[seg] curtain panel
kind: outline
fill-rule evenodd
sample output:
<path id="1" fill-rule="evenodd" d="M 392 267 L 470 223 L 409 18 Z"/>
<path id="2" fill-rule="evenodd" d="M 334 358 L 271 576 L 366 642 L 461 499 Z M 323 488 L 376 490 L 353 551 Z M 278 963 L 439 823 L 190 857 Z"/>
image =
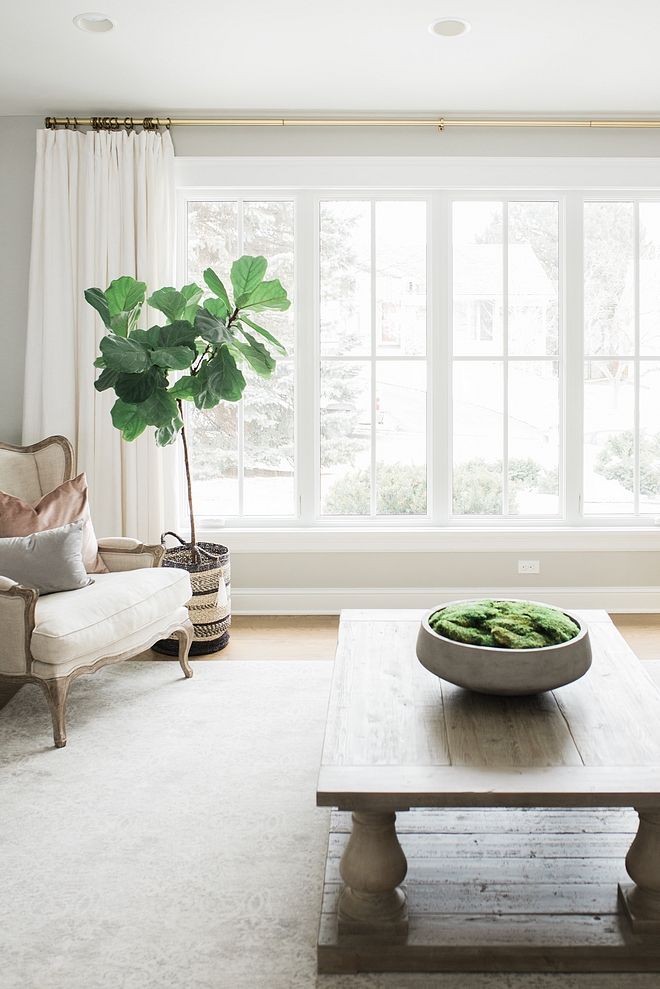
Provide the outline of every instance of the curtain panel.
<path id="1" fill-rule="evenodd" d="M 130 535 L 151 542 L 176 523 L 176 458 L 173 449 L 158 450 L 150 430 L 133 443 L 125 443 L 111 423 L 112 392 L 97 393 L 93 387 L 97 372 L 93 365 L 105 329 L 96 312 L 85 301 L 83 291 L 92 285 L 105 289 L 112 279 L 127 274 L 146 282 L 149 290 L 173 283 L 175 206 L 174 183 L 174 151 L 169 133 L 107 133 L 38 130 L 28 308 L 23 443 L 31 443 L 57 432 L 69 437 L 76 449 L 78 469 L 87 472 L 95 526 L 100 534 Z"/>

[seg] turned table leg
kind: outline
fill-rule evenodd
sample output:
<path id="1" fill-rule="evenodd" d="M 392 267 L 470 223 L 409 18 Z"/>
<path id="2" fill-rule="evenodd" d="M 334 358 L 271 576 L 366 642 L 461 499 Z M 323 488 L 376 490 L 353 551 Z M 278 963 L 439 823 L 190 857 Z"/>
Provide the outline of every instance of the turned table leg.
<path id="1" fill-rule="evenodd" d="M 406 937 L 408 929 L 408 918 L 405 892 L 399 887 L 407 872 L 407 862 L 396 833 L 395 825 L 396 813 L 379 813 L 356 811 L 352 814 L 352 831 L 340 863 L 340 873 L 345 885 L 341 893 L 338 908 L 338 929 L 340 934 L 366 934 L 393 937 Z"/>
<path id="2" fill-rule="evenodd" d="M 626 858 L 626 869 L 634 884 L 619 885 L 619 896 L 626 914 L 635 933 L 660 933 L 660 809 L 638 810 L 639 820 L 638 831 Z"/>

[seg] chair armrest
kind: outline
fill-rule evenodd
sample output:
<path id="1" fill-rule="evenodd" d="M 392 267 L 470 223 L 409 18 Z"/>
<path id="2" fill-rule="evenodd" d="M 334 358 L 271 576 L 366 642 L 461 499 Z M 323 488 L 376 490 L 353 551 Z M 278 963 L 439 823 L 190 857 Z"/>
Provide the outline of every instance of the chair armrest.
<path id="1" fill-rule="evenodd" d="M 99 554 L 110 572 L 120 572 L 137 569 L 156 567 L 160 566 L 166 550 L 160 545 L 146 545 L 131 537 L 105 537 L 99 540 Z"/>
<path id="2" fill-rule="evenodd" d="M 23 586 L 5 577 L 0 577 L 0 628 L 2 632 L 0 639 L 0 674 L 22 676 L 30 674 L 32 661 L 31 640 L 35 624 L 35 608 L 39 595 L 35 589 Z"/>

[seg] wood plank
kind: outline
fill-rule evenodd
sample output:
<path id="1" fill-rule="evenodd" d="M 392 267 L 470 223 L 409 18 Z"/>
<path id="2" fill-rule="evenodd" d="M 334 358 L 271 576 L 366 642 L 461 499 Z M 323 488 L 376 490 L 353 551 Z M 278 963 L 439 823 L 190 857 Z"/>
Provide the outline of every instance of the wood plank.
<path id="1" fill-rule="evenodd" d="M 594 663 L 585 677 L 553 692 L 557 703 L 568 725 L 584 763 L 589 766 L 660 765 L 660 693 L 644 669 L 612 624 L 594 624 L 590 631 Z"/>
<path id="2" fill-rule="evenodd" d="M 414 833 L 399 837 L 406 857 L 438 861 L 440 870 L 445 859 L 449 857 L 478 859 L 500 856 L 502 861 L 523 858 L 575 858 L 580 859 L 617 858 L 623 861 L 631 843 L 630 835 L 616 833 L 559 835 L 545 834 L 539 837 L 525 834 L 465 834 L 461 833 L 439 834 L 421 834 Z M 346 844 L 346 835 L 332 833 L 329 837 L 328 858 L 340 857 Z"/>
<path id="3" fill-rule="evenodd" d="M 335 914 L 322 914 L 318 947 L 318 969 L 325 973 L 380 972 L 634 972 L 660 972 L 660 939 L 629 935 L 619 920 L 608 915 L 557 916 L 493 915 L 421 915 L 411 918 L 407 943 L 402 946 L 355 937 L 338 940 Z"/>
<path id="4" fill-rule="evenodd" d="M 417 661 L 414 649 L 417 628 L 415 624 L 383 621 L 378 623 L 350 622 L 341 624 L 322 761 L 336 765 L 389 765 L 401 762 L 422 765 L 447 765 L 449 761 L 440 687 L 437 678 L 429 677 Z"/>
<path id="5" fill-rule="evenodd" d="M 644 667 L 611 624 L 590 626 L 589 632 L 593 653 L 593 665 L 584 678 L 553 692 L 568 725 L 584 762 L 589 766 L 657 765 L 660 761 L 660 692 L 645 671 Z"/>
<path id="6" fill-rule="evenodd" d="M 513 885 L 529 882 L 536 884 L 581 883 L 592 883 L 596 875 L 599 881 L 610 884 L 612 889 L 616 890 L 616 884 L 630 882 L 625 869 L 623 854 L 610 858 L 589 859 L 584 857 L 564 858 L 548 858 L 536 857 L 503 859 L 500 854 L 479 858 L 446 856 L 441 862 L 436 858 L 415 857 L 409 847 L 407 851 L 408 871 L 405 882 L 406 888 L 413 884 L 432 883 L 442 886 L 447 883 L 468 882 L 478 887 L 484 883 L 495 883 Z M 340 856 L 338 851 L 327 859 L 326 878 L 327 883 L 341 883 L 339 870 Z"/>
<path id="7" fill-rule="evenodd" d="M 321 766 L 317 791 L 317 805 L 343 809 L 404 810 L 413 807 L 599 807 L 604 806 L 660 808 L 660 764 L 655 766 L 539 768 L 500 770 L 436 766 L 401 765 L 385 766 Z"/>
<path id="8" fill-rule="evenodd" d="M 545 883 L 523 882 L 517 884 L 482 881 L 480 882 L 405 882 L 409 914 L 417 916 L 442 913 L 473 915 L 477 914 L 516 915 L 542 915 L 609 914 L 614 916 L 618 913 L 617 882 L 599 883 Z M 336 913 L 342 882 L 326 883 L 324 888 L 322 913 Z"/>
<path id="9" fill-rule="evenodd" d="M 582 765 L 582 760 L 566 721 L 553 696 L 550 692 L 528 697 L 501 697 L 475 693 L 441 680 L 447 736 L 452 766 L 494 767 L 519 767 L 571 765 Z"/>
<path id="10" fill-rule="evenodd" d="M 540 835 L 545 833 L 560 834 L 623 833 L 632 835 L 637 832 L 638 816 L 634 810 L 602 808 L 541 809 L 531 808 L 518 810 L 480 809 L 467 809 L 437 810 L 417 809 L 397 813 L 396 828 L 398 834 L 414 833 L 464 833 L 519 834 L 523 833 Z M 336 833 L 349 833 L 351 829 L 351 812 L 334 811 L 331 816 L 330 831 Z"/>

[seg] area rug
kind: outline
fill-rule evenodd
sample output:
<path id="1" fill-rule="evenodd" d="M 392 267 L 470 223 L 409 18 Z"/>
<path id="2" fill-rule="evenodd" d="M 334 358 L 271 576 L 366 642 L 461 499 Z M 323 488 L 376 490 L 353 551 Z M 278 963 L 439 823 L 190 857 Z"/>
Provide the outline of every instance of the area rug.
<path id="1" fill-rule="evenodd" d="M 658 975 L 580 976 L 405 975 L 316 976 L 315 950 L 329 813 L 316 809 L 314 798 L 331 671 L 329 662 L 196 662 L 194 679 L 184 682 L 177 663 L 133 661 L 76 682 L 69 703 L 67 748 L 52 749 L 49 718 L 41 692 L 26 686 L 0 713 L 0 988 L 7 989 L 371 989 L 407 987 L 454 989 L 619 989 L 658 989 Z"/>

